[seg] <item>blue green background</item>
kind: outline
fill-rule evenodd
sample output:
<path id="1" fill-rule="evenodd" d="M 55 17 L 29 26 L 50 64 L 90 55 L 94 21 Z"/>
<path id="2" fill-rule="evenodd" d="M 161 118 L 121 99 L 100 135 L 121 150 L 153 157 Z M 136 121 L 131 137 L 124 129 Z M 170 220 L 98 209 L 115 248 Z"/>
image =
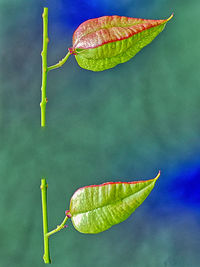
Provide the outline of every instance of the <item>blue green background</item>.
<path id="1" fill-rule="evenodd" d="M 7 267 L 44 266 L 42 259 L 43 250 L 40 181 L 41 177 L 46 177 L 49 185 L 48 196 L 49 228 L 53 229 L 62 221 L 72 195 L 76 189 L 85 185 L 97 184 L 109 181 L 127 181 L 154 178 L 161 169 L 161 177 L 150 195 L 128 220 L 100 234 L 88 235 L 78 233 L 69 221 L 69 227 L 50 238 L 52 264 L 61 267 L 114 267 L 198 267 L 200 263 L 200 129 L 200 53 L 199 18 L 200 4 L 199 0 L 188 1 L 168 0 L 123 0 L 95 1 L 75 0 L 27 1 L 23 0 L 13 1 L 0 0 L 0 266 Z M 153 19 L 168 18 L 173 11 L 176 15 L 167 25 L 164 31 L 148 46 L 128 62 L 106 71 L 95 73 L 80 68 L 72 55 L 62 69 L 49 72 L 48 79 L 47 96 L 49 101 L 47 107 L 47 126 L 45 130 L 40 128 L 40 107 L 42 28 L 42 10 L 45 5 L 49 7 L 49 38 L 48 63 L 54 64 L 67 53 L 67 48 L 72 46 L 72 34 L 79 24 L 88 19 L 104 15 L 120 15 Z"/>

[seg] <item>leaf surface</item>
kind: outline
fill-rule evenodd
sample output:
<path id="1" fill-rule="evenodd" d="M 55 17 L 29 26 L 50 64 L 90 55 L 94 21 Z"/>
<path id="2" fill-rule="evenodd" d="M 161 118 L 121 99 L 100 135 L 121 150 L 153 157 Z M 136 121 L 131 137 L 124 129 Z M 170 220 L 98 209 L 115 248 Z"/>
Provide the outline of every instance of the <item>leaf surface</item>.
<path id="1" fill-rule="evenodd" d="M 106 183 L 99 185 L 94 185 L 83 187 L 77 190 L 72 197 L 70 203 L 70 209 L 69 211 L 72 222 L 76 230 L 83 233 L 98 233 L 106 230 L 112 226 L 121 222 L 127 219 L 135 210 L 146 198 L 150 193 L 154 186 L 156 181 L 160 175 L 160 172 L 156 178 L 144 181 L 128 182 L 112 182 Z"/>
<path id="2" fill-rule="evenodd" d="M 140 50 L 151 42 L 164 28 L 166 24 L 173 16 L 172 14 L 168 19 L 160 20 L 152 20 L 133 18 L 121 16 L 105 16 L 85 21 L 75 30 L 73 37 L 73 47 L 69 49 L 70 53 L 74 54 L 78 63 L 82 68 L 94 71 L 100 71 L 108 69 L 127 61 L 136 55 Z"/>

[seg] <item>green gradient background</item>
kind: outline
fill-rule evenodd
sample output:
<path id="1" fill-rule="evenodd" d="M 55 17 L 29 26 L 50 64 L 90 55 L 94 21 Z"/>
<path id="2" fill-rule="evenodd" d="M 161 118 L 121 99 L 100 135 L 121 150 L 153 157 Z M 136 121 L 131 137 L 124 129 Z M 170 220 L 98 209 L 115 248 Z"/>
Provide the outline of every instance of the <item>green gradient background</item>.
<path id="1" fill-rule="evenodd" d="M 47 107 L 47 126 L 45 130 L 40 129 L 40 114 L 41 60 L 40 55 L 42 44 L 42 4 L 34 1 L 0 1 L 0 193 L 0 266 L 5 267 L 43 266 L 42 257 L 43 251 L 40 182 L 42 176 L 47 177 L 48 183 L 49 229 L 53 228 L 62 221 L 73 192 L 81 186 L 111 181 L 129 181 L 133 179 L 146 179 L 155 177 L 160 168 L 161 177 L 151 194 L 141 207 L 126 221 L 98 235 L 86 235 L 78 233 L 69 221 L 69 227 L 50 239 L 51 256 L 54 266 L 79 267 L 116 267 L 120 266 L 127 267 L 198 267 L 200 263 L 199 249 L 200 245 L 200 214 L 199 203 L 192 205 L 185 205 L 188 199 L 176 201 L 170 190 L 170 186 L 177 181 L 178 171 L 183 165 L 199 165 L 200 143 L 199 133 L 200 129 L 199 107 L 200 99 L 200 51 L 199 21 L 200 4 L 199 0 L 187 1 L 153 1 L 152 6 L 145 8 L 146 1 L 141 1 L 140 9 L 133 10 L 131 1 L 120 1 L 111 8 L 113 1 L 100 3 L 105 15 L 109 13 L 135 17 L 156 18 L 167 18 L 173 10 L 176 16 L 167 25 L 163 33 L 157 37 L 155 41 L 143 50 L 132 60 L 107 71 L 96 73 L 80 69 L 72 55 L 63 68 L 49 73 L 47 93 L 49 101 Z M 61 1 L 51 1 L 49 12 L 49 34 L 50 38 L 48 62 L 54 64 L 62 57 L 71 45 L 71 37 L 78 24 L 64 26 L 55 16 L 59 16 Z M 76 1 L 68 6 L 68 14 L 72 16 Z M 188 166 L 187 175 L 192 174 Z M 180 193 L 177 187 L 175 195 Z"/>

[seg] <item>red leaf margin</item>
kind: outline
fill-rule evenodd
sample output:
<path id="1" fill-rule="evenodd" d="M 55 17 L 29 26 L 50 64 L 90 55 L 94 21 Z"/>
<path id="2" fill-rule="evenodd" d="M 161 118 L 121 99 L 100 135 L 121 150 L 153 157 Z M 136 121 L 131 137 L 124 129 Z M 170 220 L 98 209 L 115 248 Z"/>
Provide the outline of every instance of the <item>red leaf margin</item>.
<path id="1" fill-rule="evenodd" d="M 115 15 L 111 16 L 104 16 L 97 18 L 90 19 L 84 22 L 78 26 L 73 35 L 73 46 L 68 50 L 72 54 L 76 54 L 76 49 L 89 49 L 98 47 L 105 44 L 122 40 L 126 39 L 145 30 L 152 28 L 167 22 L 174 16 L 173 12 L 172 14 L 168 19 L 160 20 L 155 20 L 135 18 L 120 16 Z M 130 25 L 130 21 L 135 22 L 137 24 L 128 27 L 125 29 L 129 29 L 129 33 L 126 34 L 126 36 L 118 37 L 114 34 L 109 34 L 106 27 L 106 23 L 110 23 L 111 27 L 119 27 L 121 30 L 123 27 L 115 25 L 119 20 L 123 24 L 126 20 Z M 101 31 L 102 38 L 97 37 L 96 31 Z M 92 45 L 90 40 L 93 40 Z M 144 23 L 137 23 L 142 21 Z M 81 45 L 78 43 L 82 43 Z"/>
<path id="2" fill-rule="evenodd" d="M 97 185 L 90 185 L 82 187 L 81 187 L 74 192 L 74 194 L 79 190 L 80 190 L 90 187 L 99 187 L 111 184 L 122 184 L 120 183 L 127 184 L 133 184 L 145 182 L 153 180 L 152 181 L 155 179 L 158 179 L 160 176 L 161 172 L 160 169 L 156 177 L 148 180 L 130 181 L 132 182 L 119 182 L 121 181 L 117 182 L 108 182 Z"/>

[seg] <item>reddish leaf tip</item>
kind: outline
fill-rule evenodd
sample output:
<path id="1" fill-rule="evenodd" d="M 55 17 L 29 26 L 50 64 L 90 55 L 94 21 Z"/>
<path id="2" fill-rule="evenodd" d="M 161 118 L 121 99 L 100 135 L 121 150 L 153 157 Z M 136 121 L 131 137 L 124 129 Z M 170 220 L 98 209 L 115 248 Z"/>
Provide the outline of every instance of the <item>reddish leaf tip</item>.
<path id="1" fill-rule="evenodd" d="M 167 22 L 173 18 L 174 16 L 174 12 L 173 12 L 170 17 L 166 20 Z"/>
<path id="2" fill-rule="evenodd" d="M 157 175 L 154 179 L 156 179 L 157 180 L 160 176 L 161 172 L 160 169 Z"/>

